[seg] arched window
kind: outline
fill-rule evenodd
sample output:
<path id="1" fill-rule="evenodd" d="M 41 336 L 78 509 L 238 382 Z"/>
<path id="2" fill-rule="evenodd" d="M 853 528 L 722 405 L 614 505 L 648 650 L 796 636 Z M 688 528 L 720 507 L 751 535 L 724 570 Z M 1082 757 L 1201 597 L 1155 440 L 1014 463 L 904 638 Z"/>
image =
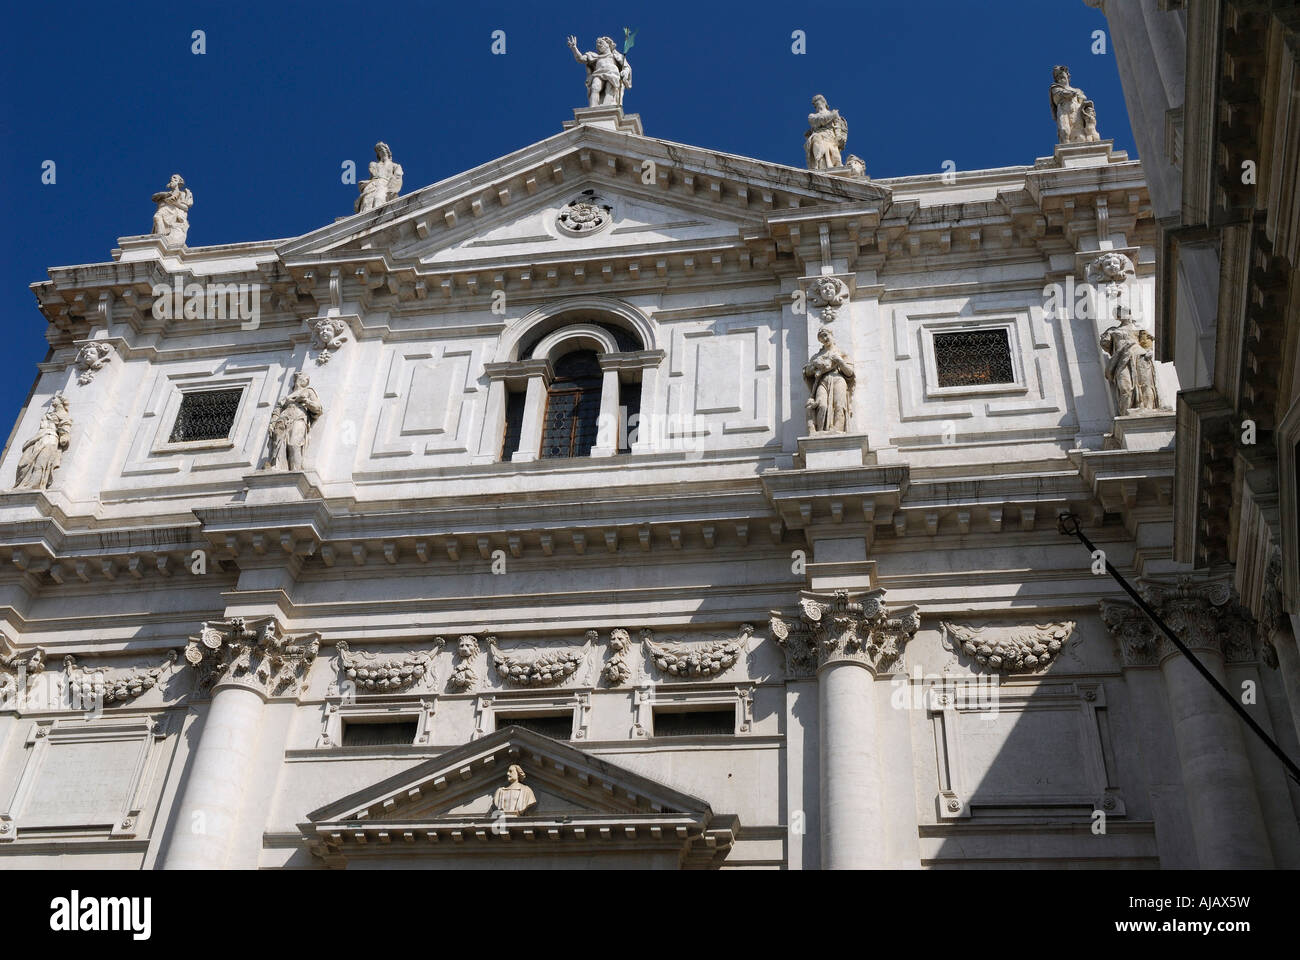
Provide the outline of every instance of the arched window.
<path id="1" fill-rule="evenodd" d="M 597 438 L 603 375 L 594 350 L 578 350 L 563 355 L 554 362 L 554 376 L 547 392 L 547 402 L 540 456 L 544 459 L 589 456 Z"/>

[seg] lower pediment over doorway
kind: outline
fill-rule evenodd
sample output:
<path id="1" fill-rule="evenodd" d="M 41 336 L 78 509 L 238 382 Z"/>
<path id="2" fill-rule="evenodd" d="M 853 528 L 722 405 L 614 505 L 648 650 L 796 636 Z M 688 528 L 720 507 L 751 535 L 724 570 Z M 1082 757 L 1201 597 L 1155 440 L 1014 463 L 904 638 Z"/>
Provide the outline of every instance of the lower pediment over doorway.
<path id="1" fill-rule="evenodd" d="M 311 854 L 334 868 L 403 869 L 497 869 L 716 868 L 725 860 L 740 830 L 737 816 L 714 814 L 707 802 L 536 732 L 512 726 L 452 750 L 311 812 L 299 828 Z M 496 790 L 507 785 L 507 770 L 517 764 L 538 803 L 521 815 L 505 816 L 492 807 Z"/>

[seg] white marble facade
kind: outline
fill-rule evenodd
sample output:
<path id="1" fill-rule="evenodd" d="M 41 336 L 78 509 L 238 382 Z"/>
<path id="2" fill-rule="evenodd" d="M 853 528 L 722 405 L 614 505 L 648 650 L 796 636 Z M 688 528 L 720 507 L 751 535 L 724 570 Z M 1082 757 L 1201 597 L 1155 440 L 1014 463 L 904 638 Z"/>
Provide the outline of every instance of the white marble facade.
<path id="1" fill-rule="evenodd" d="M 1071 509 L 1124 572 L 1155 583 L 1171 566 L 1172 414 L 1157 410 L 1117 418 L 1099 339 L 1113 317 L 1048 313 L 1044 288 L 1082 289 L 1101 253 L 1123 254 L 1137 300 L 1153 287 L 1155 229 L 1141 166 L 1104 142 L 1067 144 L 1028 166 L 881 180 L 791 167 L 658 141 L 615 104 L 580 109 L 562 134 L 294 239 L 203 248 L 129 236 L 103 265 L 54 269 L 35 289 L 54 346 L 0 464 L 7 484 L 58 391 L 71 405 L 70 439 L 48 486 L 0 494 L 0 692 L 0 865 L 228 868 L 442 866 L 892 867 L 1297 865 L 1296 812 L 1259 755 L 1212 775 L 1177 734 L 1177 715 L 1196 716 L 1211 749 L 1237 734 L 1176 660 L 1130 636 L 1121 612 L 1104 621 L 1099 601 L 1119 594 L 1056 520 Z M 546 457 L 547 395 L 575 350 L 594 352 L 603 420 L 588 457 Z M 853 389 L 824 388 L 849 414 L 809 436 L 805 372 L 825 327 L 853 367 Z M 153 288 L 255 284 L 256 320 L 212 305 L 158 317 Z M 230 390 L 225 434 L 188 440 L 177 425 L 185 395 Z M 1003 350 L 1001 374 L 954 385 L 952 344 L 991 342 Z M 1211 654 L 1226 677 L 1258 679 L 1263 712 L 1276 696 L 1248 641 Z M 300 412 L 301 470 L 275 459 L 267 431 L 285 407 Z M 617 422 L 637 395 L 641 420 L 633 438 Z M 76 361 L 89 343 L 102 361 L 89 379 Z M 1161 397 L 1178 391 L 1171 369 L 1158 364 Z"/>

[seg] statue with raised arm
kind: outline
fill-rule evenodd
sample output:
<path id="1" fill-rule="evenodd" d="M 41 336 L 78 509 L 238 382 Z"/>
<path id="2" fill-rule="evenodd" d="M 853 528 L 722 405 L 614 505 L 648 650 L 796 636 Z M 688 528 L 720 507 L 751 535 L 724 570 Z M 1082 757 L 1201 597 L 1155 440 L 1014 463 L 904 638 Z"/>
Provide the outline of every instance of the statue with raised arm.
<path id="1" fill-rule="evenodd" d="M 299 373 L 294 376 L 294 389 L 278 403 L 269 425 L 270 459 L 267 469 L 298 471 L 302 469 L 310 429 L 323 412 L 322 405 L 306 374 Z"/>
<path id="2" fill-rule="evenodd" d="M 830 109 L 824 96 L 818 94 L 812 100 L 813 112 L 808 117 L 809 129 L 804 133 L 808 169 L 830 169 L 842 166 L 841 153 L 847 142 L 847 123 L 836 110 Z"/>
<path id="3" fill-rule="evenodd" d="M 1049 90 L 1052 113 L 1056 123 L 1059 143 L 1096 142 L 1100 139 L 1096 129 L 1096 114 L 1094 102 L 1087 99 L 1083 91 L 1071 85 L 1069 67 L 1061 65 L 1053 67 L 1053 82 Z"/>
<path id="4" fill-rule="evenodd" d="M 178 174 L 173 174 L 164 191 L 153 194 L 152 199 L 157 205 L 153 220 L 152 235 L 162 236 L 168 245 L 184 246 L 188 231 L 188 209 L 193 205 L 194 199 L 191 191 L 185 188 L 184 179 Z"/>
<path id="5" fill-rule="evenodd" d="M 403 180 L 403 171 L 401 166 L 393 161 L 391 151 L 387 144 L 381 141 L 374 146 L 376 160 L 369 164 L 370 179 L 361 181 L 358 185 L 360 194 L 354 203 L 354 210 L 358 213 L 371 211 L 394 199 L 399 195 Z"/>
<path id="6" fill-rule="evenodd" d="M 847 355 L 837 347 L 829 328 L 822 326 L 817 335 L 821 346 L 804 367 L 802 372 L 810 394 L 806 404 L 808 431 L 810 435 L 820 433 L 846 433 L 851 415 L 851 406 L 855 374 L 853 363 Z"/>
<path id="7" fill-rule="evenodd" d="M 567 42 L 575 60 L 587 67 L 588 107 L 622 105 L 624 92 L 631 87 L 631 69 L 626 57 L 619 51 L 614 39 L 604 36 L 597 39 L 595 52 L 582 52 L 578 49 L 576 37 L 568 36 Z"/>
<path id="8" fill-rule="evenodd" d="M 1108 356 L 1105 368 L 1106 379 L 1112 383 L 1118 417 L 1160 409 L 1154 362 L 1154 340 L 1149 332 L 1135 325 L 1130 309 L 1121 305 L 1115 308 L 1115 318 L 1121 322 L 1104 331 L 1100 339 L 1100 346 Z"/>
<path id="9" fill-rule="evenodd" d="M 51 484 L 54 472 L 60 465 L 63 451 L 69 446 L 72 425 L 68 402 L 61 393 L 56 393 L 51 400 L 50 407 L 42 417 L 35 436 L 23 445 L 21 457 L 17 466 L 15 485 L 16 489 L 47 489 Z"/>

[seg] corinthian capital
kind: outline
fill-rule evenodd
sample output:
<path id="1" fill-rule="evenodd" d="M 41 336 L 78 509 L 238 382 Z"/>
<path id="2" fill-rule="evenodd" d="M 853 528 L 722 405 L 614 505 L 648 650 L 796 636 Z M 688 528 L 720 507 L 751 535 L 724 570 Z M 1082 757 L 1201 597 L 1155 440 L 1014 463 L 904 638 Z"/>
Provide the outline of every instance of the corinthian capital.
<path id="1" fill-rule="evenodd" d="M 207 690 L 219 685 L 232 684 L 248 687 L 265 696 L 296 695 L 319 649 L 320 639 L 318 632 L 294 638 L 287 638 L 273 617 L 251 619 L 237 618 L 205 622 L 198 637 L 191 638 L 185 650 L 185 660 L 198 671 L 200 689 Z"/>
<path id="2" fill-rule="evenodd" d="M 1174 582 L 1148 580 L 1139 583 L 1139 591 L 1150 606 L 1189 649 L 1216 652 L 1230 663 L 1255 659 L 1251 640 L 1254 628 L 1249 612 L 1240 606 L 1228 580 L 1197 580 L 1190 577 L 1180 577 Z M 1139 607 L 1128 601 L 1104 599 L 1100 602 L 1101 616 L 1115 639 L 1125 667 L 1157 665 L 1180 652 Z"/>
<path id="3" fill-rule="evenodd" d="M 886 607 L 883 587 L 854 596 L 843 590 L 828 594 L 805 591 L 800 594 L 801 612 L 797 618 L 786 619 L 779 611 L 773 611 L 770 622 L 771 634 L 786 651 L 788 676 L 793 677 L 809 676 L 825 664 L 837 662 L 857 662 L 866 666 L 877 675 L 888 673 L 901 654 L 903 647 L 919 627 L 919 614 L 915 605 L 890 611 Z"/>

